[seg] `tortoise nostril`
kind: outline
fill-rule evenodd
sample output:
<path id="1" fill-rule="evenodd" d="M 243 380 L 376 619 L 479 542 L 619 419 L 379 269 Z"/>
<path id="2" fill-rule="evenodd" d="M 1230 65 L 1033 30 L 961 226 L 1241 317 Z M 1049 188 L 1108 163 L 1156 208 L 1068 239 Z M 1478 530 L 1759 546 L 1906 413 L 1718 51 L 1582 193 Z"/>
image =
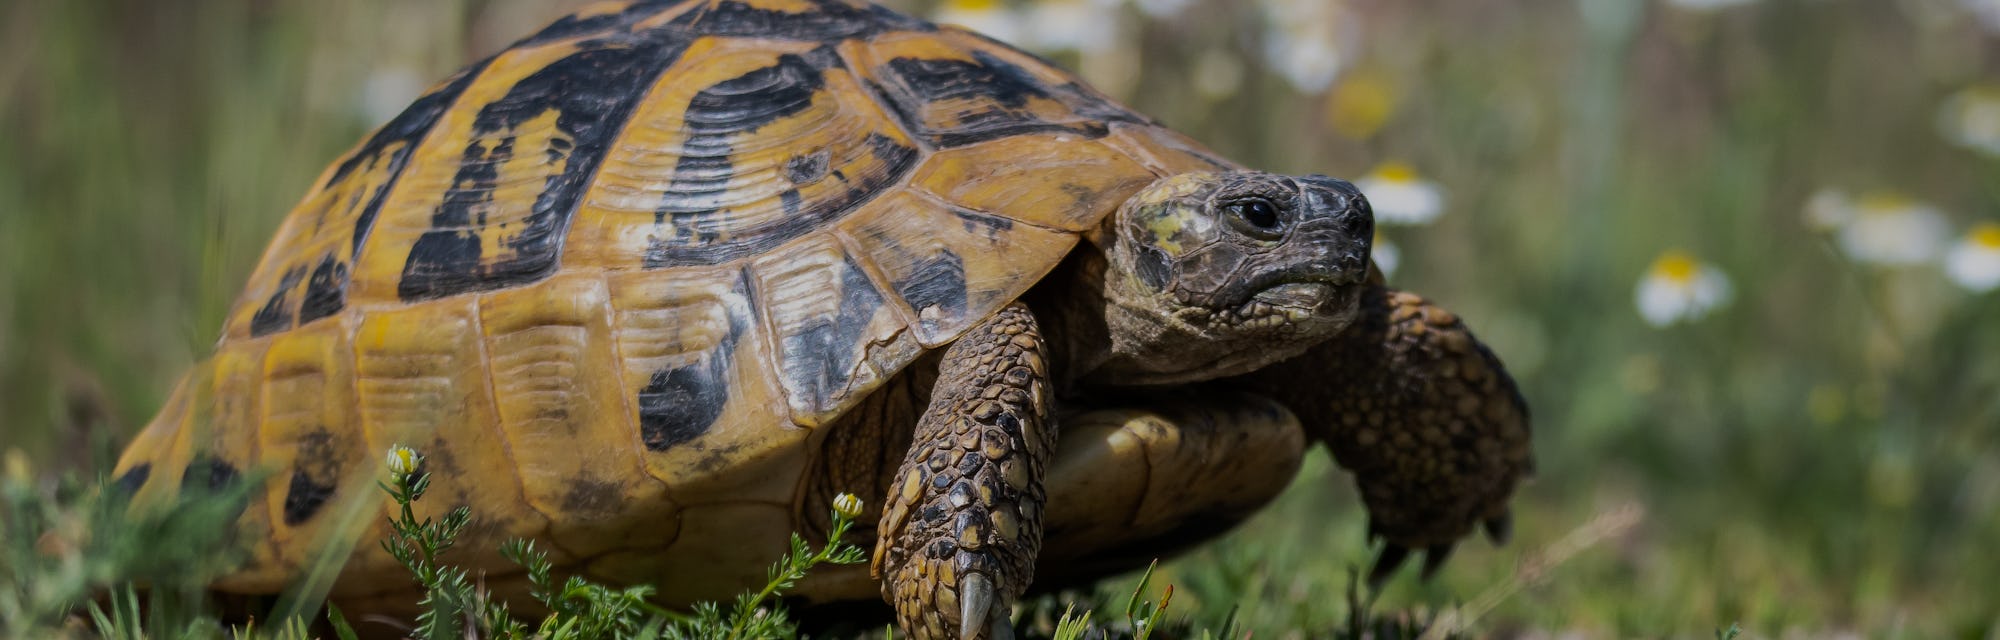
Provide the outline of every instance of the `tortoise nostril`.
<path id="1" fill-rule="evenodd" d="M 1357 196 L 1352 198 L 1347 198 L 1340 216 L 1343 229 L 1353 235 L 1363 235 L 1371 230 L 1373 221 L 1372 213 L 1366 201 Z"/>
<path id="2" fill-rule="evenodd" d="M 1343 271 L 1351 271 L 1363 269 L 1366 263 L 1358 256 L 1353 254 L 1348 254 L 1341 257 L 1338 261 L 1339 269 Z"/>

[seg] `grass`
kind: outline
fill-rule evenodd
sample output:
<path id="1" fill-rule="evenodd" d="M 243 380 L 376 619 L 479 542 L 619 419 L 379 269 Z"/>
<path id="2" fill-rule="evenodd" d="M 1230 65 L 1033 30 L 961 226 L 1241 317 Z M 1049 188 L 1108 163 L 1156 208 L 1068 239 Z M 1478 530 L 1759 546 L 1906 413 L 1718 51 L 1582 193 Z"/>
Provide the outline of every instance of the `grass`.
<path id="1" fill-rule="evenodd" d="M 14 467 L 0 485 L 0 548 L 8 551 L 11 570 L 0 579 L 0 630 L 7 637 L 92 637 L 121 640 L 358 638 L 355 625 L 331 602 L 295 602 L 306 586 L 285 595 L 276 607 L 235 613 L 243 622 L 226 621 L 204 585 L 233 566 L 241 541 L 230 539 L 228 527 L 257 480 L 218 490 L 192 492 L 166 506 L 135 510 L 122 490 L 101 480 L 86 489 L 74 481 L 36 483 Z M 831 528 L 817 548 L 794 533 L 788 552 L 774 562 L 762 589 L 740 593 L 731 604 L 698 603 L 685 613 L 652 605 L 650 585 L 611 586 L 574 576 L 559 580 L 546 556 L 530 539 L 503 543 L 502 554 L 527 572 L 532 602 L 527 608 L 484 590 L 480 574 L 442 561 L 473 514 L 462 506 L 435 519 L 417 517 L 414 505 L 427 494 L 431 477 L 420 470 L 421 457 L 401 447 L 403 465 L 391 467 L 378 487 L 400 507 L 381 546 L 404 567 L 419 592 L 415 619 L 387 621 L 399 635 L 422 640 L 448 640 L 471 637 L 516 640 L 731 640 L 802 637 L 779 598 L 817 565 L 864 563 L 866 550 L 842 541 L 862 509 L 859 500 L 844 494 L 831 505 Z M 1045 619 L 1055 597 L 1028 603 L 1020 621 L 1030 638 L 1247 638 L 1232 614 L 1210 627 L 1186 616 L 1170 617 L 1175 586 L 1153 589 L 1156 564 L 1145 571 L 1124 601 L 1122 622 L 1092 622 L 1093 611 L 1067 600 L 1060 618 Z M 1349 571 L 1347 625 L 1326 632 L 1344 638 L 1455 638 L 1465 625 L 1450 618 L 1458 609 L 1439 618 L 1371 617 L 1360 591 L 1359 574 Z M 1089 603 L 1112 604 L 1103 594 L 1077 596 Z"/>
<path id="2" fill-rule="evenodd" d="M 1430 226 L 1383 228 L 1405 257 L 1394 280 L 1460 312 L 1510 365 L 1535 408 L 1540 475 L 1519 497 L 1514 546 L 1462 548 L 1436 582 L 1396 579 L 1383 593 L 1350 598 L 1351 575 L 1369 559 L 1361 510 L 1345 476 L 1315 455 L 1291 490 L 1236 532 L 1153 571 L 1144 598 L 1174 586 L 1168 618 L 1190 634 L 1408 637 L 1448 619 L 1476 634 L 1705 637 L 1738 624 L 1742 636 L 1994 637 L 2000 563 L 1987 562 L 2000 521 L 2000 295 L 1961 291 L 1931 267 L 1860 262 L 1800 217 L 1815 191 L 1893 192 L 1938 206 L 1954 231 L 2000 218 L 2000 163 L 1938 135 L 1939 108 L 1949 94 L 2000 74 L 1990 35 L 1947 3 L 1766 0 L 1707 14 L 1641 1 L 1349 2 L 1342 78 L 1324 93 L 1293 89 L 1262 60 L 1274 24 L 1237 2 L 1201 0 L 1176 18 L 1148 18 L 1128 7 L 1106 53 L 1055 53 L 1115 95 L 1237 160 L 1276 171 L 1358 176 L 1382 160 L 1405 161 L 1448 190 L 1447 213 Z M 427 82 L 576 4 L 521 0 L 199 2 L 18 0 L 0 5 L 0 258 L 0 451 L 7 451 L 0 636 L 25 628 L 91 630 L 70 604 L 130 580 L 153 586 L 144 597 L 189 600 L 228 557 L 211 525 L 226 496 L 128 522 L 93 495 L 110 450 L 158 407 L 173 378 L 201 356 L 277 221 L 328 161 L 381 119 L 367 104 L 395 98 L 396 68 Z M 1694 322 L 1654 329 L 1632 310 L 1633 287 L 1655 256 L 1676 248 L 1714 266 L 1736 285 L 1732 303 Z M 1130 575 L 1022 610 L 1028 627 L 1052 636 L 1070 602 L 1116 630 L 1141 578 Z M 135 596 L 114 589 L 101 613 L 120 628 L 218 630 L 187 606 L 133 609 Z M 1217 76 L 1235 86 L 1205 94 Z"/>
<path id="3" fill-rule="evenodd" d="M 190 495 L 169 506 L 132 513 L 123 492 L 105 483 L 80 491 L 74 482 L 40 486 L 18 473 L 0 481 L 0 549 L 7 551 L 10 570 L 0 579 L 0 633 L 17 638 L 94 635 L 109 640 L 239 637 L 289 640 L 328 636 L 353 640 L 358 634 L 337 607 L 314 601 L 294 610 L 318 612 L 325 605 L 324 621 L 272 611 L 249 611 L 250 623 L 226 624 L 213 607 L 204 585 L 230 567 L 238 544 L 226 533 L 254 481 L 220 493 Z M 537 616 L 523 618 L 520 605 L 495 598 L 482 587 L 479 574 L 441 561 L 472 515 L 466 507 L 457 508 L 436 519 L 416 517 L 413 505 L 427 493 L 431 476 L 416 470 L 420 458 L 412 455 L 379 486 L 401 508 L 381 546 L 405 568 L 420 592 L 420 614 L 398 633 L 424 640 L 445 640 L 472 637 L 518 640 L 707 639 L 795 638 L 799 632 L 776 599 L 817 565 L 863 563 L 866 551 L 841 541 L 861 508 L 847 496 L 833 504 L 829 537 L 816 548 L 794 533 L 789 551 L 772 565 L 762 590 L 744 593 L 728 606 L 701 602 L 685 613 L 663 609 L 647 601 L 653 590 L 648 585 L 610 586 L 573 576 L 559 580 L 545 554 L 527 539 L 505 542 L 501 553 L 526 571 Z"/>

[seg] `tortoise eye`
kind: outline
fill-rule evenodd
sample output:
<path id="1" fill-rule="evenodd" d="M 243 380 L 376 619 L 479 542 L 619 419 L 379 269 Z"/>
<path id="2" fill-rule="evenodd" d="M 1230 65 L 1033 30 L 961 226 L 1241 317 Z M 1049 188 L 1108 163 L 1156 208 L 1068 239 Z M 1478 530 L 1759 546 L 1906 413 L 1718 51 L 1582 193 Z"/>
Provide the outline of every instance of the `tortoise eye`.
<path id="1" fill-rule="evenodd" d="M 1225 207 L 1235 222 L 1239 222 L 1239 227 L 1247 227 L 1244 231 L 1259 237 L 1273 237 L 1280 228 L 1281 221 L 1278 211 L 1272 203 L 1261 199 L 1248 199 L 1229 204 Z"/>

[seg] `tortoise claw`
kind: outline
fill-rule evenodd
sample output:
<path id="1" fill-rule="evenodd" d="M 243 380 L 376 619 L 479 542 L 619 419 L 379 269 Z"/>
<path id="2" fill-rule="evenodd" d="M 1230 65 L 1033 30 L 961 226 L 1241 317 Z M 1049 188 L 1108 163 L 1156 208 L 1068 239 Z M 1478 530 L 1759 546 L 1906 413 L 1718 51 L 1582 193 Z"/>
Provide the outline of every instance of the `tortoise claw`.
<path id="1" fill-rule="evenodd" d="M 979 573 L 970 573 L 961 583 L 961 639 L 968 640 L 981 637 L 978 633 L 984 628 L 986 640 L 1014 640 L 1013 628 L 1009 619 L 1006 605 L 996 599 L 997 591 L 991 580 Z"/>
<path id="2" fill-rule="evenodd" d="M 1368 583 L 1370 588 L 1378 590 L 1396 571 L 1408 558 L 1411 549 L 1392 542 L 1385 545 L 1369 574 Z"/>
<path id="3" fill-rule="evenodd" d="M 1484 521 L 1483 528 L 1488 538 L 1496 545 L 1506 545 L 1512 537 L 1513 521 L 1511 511 L 1510 511 Z"/>
<path id="4" fill-rule="evenodd" d="M 976 638 L 978 633 L 988 620 L 995 598 L 995 590 L 991 581 L 982 574 L 972 573 L 967 575 L 960 586 L 961 600 L 961 639 Z"/>
<path id="5" fill-rule="evenodd" d="M 1450 556 L 1455 547 L 1456 542 L 1430 546 L 1427 550 L 1425 560 L 1420 574 L 1421 580 L 1427 582 L 1433 579 L 1436 574 Z"/>
<path id="6" fill-rule="evenodd" d="M 987 640 L 1014 640 L 1014 632 L 1013 627 L 1005 612 L 996 609 L 991 619 L 988 631 Z"/>

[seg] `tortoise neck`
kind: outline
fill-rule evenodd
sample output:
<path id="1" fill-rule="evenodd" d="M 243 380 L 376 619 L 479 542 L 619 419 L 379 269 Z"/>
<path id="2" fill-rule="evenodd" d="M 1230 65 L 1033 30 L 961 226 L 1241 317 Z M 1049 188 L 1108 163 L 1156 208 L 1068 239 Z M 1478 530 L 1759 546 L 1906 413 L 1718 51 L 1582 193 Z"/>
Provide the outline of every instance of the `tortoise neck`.
<path id="1" fill-rule="evenodd" d="M 1083 242 L 1034 289 L 1023 297 L 1035 314 L 1047 342 L 1049 355 L 1054 367 L 1052 377 L 1057 387 L 1064 391 L 1075 390 L 1084 384 L 1112 355 L 1110 332 L 1107 320 L 1104 278 L 1108 263 L 1103 254 L 1091 243 Z"/>

